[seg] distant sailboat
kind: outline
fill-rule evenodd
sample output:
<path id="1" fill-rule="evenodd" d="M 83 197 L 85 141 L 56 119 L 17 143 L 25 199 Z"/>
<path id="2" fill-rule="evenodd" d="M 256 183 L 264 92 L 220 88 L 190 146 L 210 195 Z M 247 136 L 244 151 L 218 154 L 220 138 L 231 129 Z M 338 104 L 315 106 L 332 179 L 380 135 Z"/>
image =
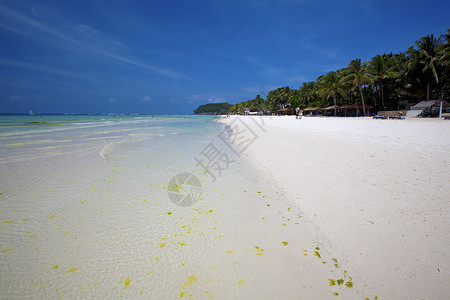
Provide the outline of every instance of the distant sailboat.
<path id="1" fill-rule="evenodd" d="M 29 115 L 34 115 L 34 114 L 30 108 Z"/>

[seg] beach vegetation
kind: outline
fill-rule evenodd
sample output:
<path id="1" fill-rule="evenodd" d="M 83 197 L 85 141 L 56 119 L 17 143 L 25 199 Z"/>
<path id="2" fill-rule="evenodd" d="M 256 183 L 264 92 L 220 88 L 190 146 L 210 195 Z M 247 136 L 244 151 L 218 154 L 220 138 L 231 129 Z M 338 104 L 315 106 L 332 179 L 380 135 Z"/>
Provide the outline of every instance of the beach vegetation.
<path id="1" fill-rule="evenodd" d="M 332 98 L 335 106 L 337 105 L 337 97 L 340 95 L 345 95 L 345 92 L 343 88 L 342 72 L 330 72 L 320 78 L 318 84 L 319 88 L 317 91 L 318 94 L 327 98 L 327 99 Z M 337 114 L 336 106 L 334 109 L 334 116 L 338 115 Z"/>
<path id="2" fill-rule="evenodd" d="M 449 99 L 450 93 L 450 27 L 445 34 L 437 37 L 432 34 L 419 38 L 414 44 L 404 51 L 399 53 L 380 53 L 369 59 L 354 58 L 346 67 L 337 70 L 333 70 L 319 77 L 314 81 L 303 82 L 298 89 L 287 86 L 279 87 L 269 92 L 265 100 L 260 94 L 253 99 L 237 103 L 228 107 L 228 113 L 239 114 L 251 113 L 260 114 L 278 114 L 282 109 L 284 113 L 294 113 L 296 108 L 304 109 L 310 107 L 329 107 L 328 112 L 334 115 L 343 114 L 343 110 L 338 111 L 337 106 L 357 104 L 362 105 L 362 114 L 364 115 L 371 109 L 376 112 L 382 110 L 398 110 L 401 102 L 407 102 L 411 105 L 426 99 Z M 357 109 L 355 115 L 359 115 L 359 109 Z"/>
<path id="3" fill-rule="evenodd" d="M 384 54 L 382 55 L 378 55 L 374 56 L 370 62 L 369 60 L 369 73 L 373 76 L 376 92 L 380 101 L 378 108 L 379 107 L 384 110 L 386 107 L 384 99 L 384 91 L 383 80 L 397 78 L 397 73 L 394 68 L 394 61 L 392 57 L 388 55 Z"/>
<path id="4" fill-rule="evenodd" d="M 365 114 L 366 110 L 365 106 L 365 102 L 363 90 L 363 86 L 373 83 L 373 76 L 369 73 L 368 66 L 367 62 L 363 62 L 358 58 L 353 60 L 349 63 L 348 68 L 344 71 L 346 74 L 342 80 L 351 83 L 353 87 L 357 88 L 359 91 L 362 103 L 363 111 L 363 115 Z"/>
<path id="5" fill-rule="evenodd" d="M 220 115 L 227 114 L 229 109 L 232 105 L 231 104 L 226 102 L 221 102 L 223 103 L 210 103 L 201 105 L 196 109 L 194 110 L 194 114 L 207 115 Z"/>

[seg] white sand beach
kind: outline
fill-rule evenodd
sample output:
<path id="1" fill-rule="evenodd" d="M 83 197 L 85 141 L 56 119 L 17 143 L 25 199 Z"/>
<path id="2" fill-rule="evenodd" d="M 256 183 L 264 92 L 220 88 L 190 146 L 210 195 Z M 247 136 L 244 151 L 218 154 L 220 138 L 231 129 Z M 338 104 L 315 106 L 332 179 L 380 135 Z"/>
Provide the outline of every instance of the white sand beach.
<path id="1" fill-rule="evenodd" d="M 224 128 L 210 118 L 194 117 L 128 118 L 112 120 L 71 120 L 72 116 L 41 120 L 63 125 L 28 125 L 36 119 L 17 121 L 28 126 L 4 128 L 0 140 L 0 298 L 169 299 L 446 299 L 450 292 L 449 225 L 449 184 L 450 122 L 435 120 L 374 120 L 367 118 L 344 118 L 234 117 L 221 120 Z M 178 206 L 169 199 L 168 188 L 172 178 L 183 171 L 195 174 L 202 186 L 201 198 L 191 206 Z M 218 177 L 214 181 L 194 158 L 218 157 L 210 171 Z M 214 145 L 220 156 L 205 150 Z"/>
<path id="2" fill-rule="evenodd" d="M 280 187 L 286 191 L 288 197 L 317 231 L 318 243 L 326 246 L 331 256 L 339 258 L 339 265 L 353 278 L 353 288 L 360 297 L 373 299 L 375 294 L 380 299 L 447 299 L 450 294 L 450 171 L 450 121 L 434 119 L 376 120 L 369 118 L 307 118 L 296 120 L 294 116 L 280 117 L 234 116 L 220 120 L 230 126 L 229 130 L 241 130 L 242 136 L 255 137 L 242 154 L 255 163 L 262 172 L 270 173 Z M 311 293 L 312 298 L 318 299 L 317 294 Z"/>

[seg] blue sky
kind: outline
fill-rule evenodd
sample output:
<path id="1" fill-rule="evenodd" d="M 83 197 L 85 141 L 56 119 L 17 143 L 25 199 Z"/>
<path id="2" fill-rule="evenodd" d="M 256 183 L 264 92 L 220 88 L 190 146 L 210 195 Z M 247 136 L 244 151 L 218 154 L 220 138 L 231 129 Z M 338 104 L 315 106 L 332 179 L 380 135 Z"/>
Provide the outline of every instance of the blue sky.
<path id="1" fill-rule="evenodd" d="M 226 101 L 233 103 L 253 99 L 258 93 L 265 97 L 269 91 L 281 86 L 289 86 L 297 89 L 306 81 L 312 81 L 329 71 L 344 67 L 354 58 L 369 60 L 377 54 L 404 51 L 422 36 L 443 34 L 450 25 L 448 14 L 450 7 L 450 1 L 329 0 L 323 1 L 301 0 L 253 0 L 128 1 L 104 0 L 54 1 L 0 0 L 0 112 L 68 112 L 80 113 L 97 112 L 172 114 L 190 114 L 201 103 Z"/>

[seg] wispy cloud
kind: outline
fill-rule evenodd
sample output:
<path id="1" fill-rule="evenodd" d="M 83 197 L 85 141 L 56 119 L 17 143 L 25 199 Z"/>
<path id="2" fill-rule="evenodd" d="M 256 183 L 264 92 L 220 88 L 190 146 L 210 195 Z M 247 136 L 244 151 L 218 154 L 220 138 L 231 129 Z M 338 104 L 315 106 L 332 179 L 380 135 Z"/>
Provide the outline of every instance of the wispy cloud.
<path id="1" fill-rule="evenodd" d="M 18 67 L 23 68 L 40 71 L 57 75 L 61 76 L 68 77 L 85 80 L 87 81 L 98 82 L 98 80 L 85 75 L 73 72 L 63 71 L 44 66 L 23 62 L 1 59 L 0 57 L 0 64 L 3 65 Z"/>
<path id="2" fill-rule="evenodd" d="M 150 102 L 152 99 L 152 97 L 148 96 L 143 96 L 139 98 L 141 102 L 145 102 L 143 103 Z"/>
<path id="3" fill-rule="evenodd" d="M 209 103 L 220 103 L 226 101 L 226 98 L 222 97 L 224 96 L 211 95 L 207 95 L 195 94 L 187 97 L 188 102 L 189 104 L 202 102 Z"/>
<path id="4" fill-rule="evenodd" d="M 25 97 L 23 96 L 14 95 L 10 97 L 10 100 L 15 101 L 19 101 L 23 99 Z"/>
<path id="5" fill-rule="evenodd" d="M 53 43 L 56 43 L 63 47 L 67 47 L 67 43 L 80 49 L 118 61 L 145 69 L 159 74 L 172 79 L 181 79 L 190 80 L 187 76 L 171 70 L 144 63 L 107 49 L 118 48 L 122 43 L 108 37 L 97 30 L 89 26 L 81 24 L 65 23 L 60 26 L 56 27 L 37 20 L 36 19 L 6 8 L 0 6 L 0 27 L 13 32 L 30 36 L 34 38 L 40 38 L 46 40 L 50 39 Z"/>
<path id="6" fill-rule="evenodd" d="M 111 103 L 117 103 L 118 102 L 116 98 L 110 98 L 108 101 Z"/>

